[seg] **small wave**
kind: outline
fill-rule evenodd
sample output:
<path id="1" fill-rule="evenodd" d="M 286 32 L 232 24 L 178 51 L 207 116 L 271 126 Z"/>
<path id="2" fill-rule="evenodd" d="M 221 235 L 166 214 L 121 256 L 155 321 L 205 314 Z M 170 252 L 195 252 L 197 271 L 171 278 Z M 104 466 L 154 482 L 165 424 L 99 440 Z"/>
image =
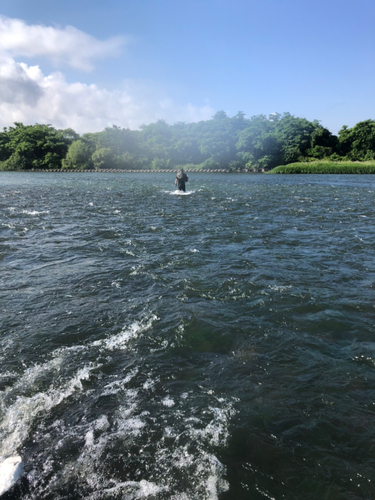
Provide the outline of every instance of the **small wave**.
<path id="1" fill-rule="evenodd" d="M 44 214 L 48 214 L 50 212 L 48 211 L 38 211 L 34 210 L 32 211 L 28 210 L 24 210 L 20 213 L 22 213 L 35 216 L 36 215 Z"/>
<path id="2" fill-rule="evenodd" d="M 281 292 L 288 290 L 290 290 L 292 287 L 292 285 L 269 285 L 268 288 L 274 291 Z"/>
<path id="3" fill-rule="evenodd" d="M 158 319 L 155 315 L 151 315 L 144 321 L 136 322 L 124 328 L 116 335 L 93 342 L 87 346 L 78 345 L 57 349 L 52 354 L 52 358 L 43 364 L 37 364 L 29 368 L 10 386 L 5 389 L 2 394 L 2 403 L 0 407 L 0 432 L 2 436 L 0 447 L 0 458 L 12 455 L 20 447 L 27 437 L 31 426 L 34 420 L 39 414 L 48 412 L 75 393 L 83 390 L 82 381 L 89 379 L 92 371 L 102 367 L 102 362 L 89 362 L 77 369 L 72 377 L 65 379 L 63 369 L 68 363 L 73 365 L 80 360 L 83 351 L 89 351 L 98 347 L 106 351 L 112 351 L 125 348 L 131 339 L 138 337 L 140 333 L 150 328 L 154 321 Z M 114 383 L 111 391 L 111 387 L 106 385 L 106 392 L 115 394 Z M 133 375 L 131 371 L 129 375 L 131 379 Z M 127 382 L 127 377 L 122 384 Z M 51 385 L 50 380 L 54 381 Z"/>
<path id="4" fill-rule="evenodd" d="M 46 413 L 68 398 L 78 390 L 82 390 L 82 380 L 87 380 L 90 376 L 90 372 L 98 366 L 91 363 L 76 371 L 75 375 L 61 386 L 51 387 L 44 391 L 39 391 L 30 396 L 26 395 L 17 395 L 14 403 L 7 407 L 4 417 L 0 422 L 0 429 L 2 437 L 2 441 L 0 447 L 0 457 L 5 457 L 14 454 L 19 448 L 28 436 L 33 420 L 41 413 Z M 27 371 L 24 377 L 19 380 L 16 386 L 24 388 L 28 392 L 37 390 L 38 386 L 33 383 L 36 377 L 46 368 L 39 365 Z M 10 388 L 5 391 L 6 400 L 16 392 L 15 388 Z"/>
<path id="5" fill-rule="evenodd" d="M 135 322 L 121 330 L 121 332 L 116 335 L 100 340 L 92 342 L 92 346 L 98 346 L 103 347 L 109 350 L 121 349 L 127 346 L 129 340 L 134 339 L 138 337 L 140 333 L 151 328 L 154 321 L 158 320 L 157 315 L 153 315 L 144 322 Z"/>

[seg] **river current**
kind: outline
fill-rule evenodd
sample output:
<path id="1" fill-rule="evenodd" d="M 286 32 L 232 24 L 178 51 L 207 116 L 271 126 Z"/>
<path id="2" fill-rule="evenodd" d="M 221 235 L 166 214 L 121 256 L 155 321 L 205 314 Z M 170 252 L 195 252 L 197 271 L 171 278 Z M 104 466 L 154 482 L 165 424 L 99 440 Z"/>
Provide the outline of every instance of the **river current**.
<path id="1" fill-rule="evenodd" d="M 143 499 L 154 500 L 375 499 L 375 296 L 375 228 L 374 219 L 375 175 L 312 175 L 190 174 L 187 196 L 174 194 L 174 174 L 0 173 L 0 463 L 9 456 L 21 454 L 29 487 L 21 497 L 30 500 L 78 500 Z"/>

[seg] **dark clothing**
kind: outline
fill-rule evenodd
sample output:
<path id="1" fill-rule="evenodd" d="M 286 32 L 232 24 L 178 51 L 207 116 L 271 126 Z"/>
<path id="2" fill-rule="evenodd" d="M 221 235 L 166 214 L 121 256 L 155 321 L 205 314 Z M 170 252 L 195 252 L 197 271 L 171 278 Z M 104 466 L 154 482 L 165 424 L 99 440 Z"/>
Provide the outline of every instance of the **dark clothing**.
<path id="1" fill-rule="evenodd" d="M 185 184 L 188 180 L 188 177 L 186 173 L 181 173 L 183 174 L 178 173 L 176 177 L 177 181 L 178 190 L 186 192 L 185 191 Z"/>

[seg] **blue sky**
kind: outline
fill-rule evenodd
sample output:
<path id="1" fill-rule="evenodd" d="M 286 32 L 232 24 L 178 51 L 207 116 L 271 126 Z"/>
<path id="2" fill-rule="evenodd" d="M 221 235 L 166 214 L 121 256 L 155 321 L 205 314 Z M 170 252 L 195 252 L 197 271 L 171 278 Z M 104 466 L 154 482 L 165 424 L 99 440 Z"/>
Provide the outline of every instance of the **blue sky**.
<path id="1" fill-rule="evenodd" d="M 375 29 L 375 2 L 371 0 L 317 0 L 310 2 L 299 0 L 173 0 L 106 0 L 66 0 L 62 2 L 39 0 L 2 0 L 0 6 L 0 125 L 9 126 L 15 120 L 25 123 L 50 123 L 59 128 L 72 127 L 80 133 L 99 130 L 112 124 L 133 128 L 163 118 L 169 123 L 209 119 L 217 110 L 224 110 L 231 116 L 242 110 L 248 117 L 253 115 L 288 112 L 311 120 L 316 119 L 335 133 L 344 125 L 352 126 L 359 121 L 375 117 Z"/>

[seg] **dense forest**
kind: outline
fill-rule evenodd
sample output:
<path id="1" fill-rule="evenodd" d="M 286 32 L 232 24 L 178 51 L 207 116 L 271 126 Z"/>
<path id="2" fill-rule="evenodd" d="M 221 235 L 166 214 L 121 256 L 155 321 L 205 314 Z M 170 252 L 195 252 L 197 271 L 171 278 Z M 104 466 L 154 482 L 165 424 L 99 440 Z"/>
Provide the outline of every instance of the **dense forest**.
<path id="1" fill-rule="evenodd" d="M 16 123 L 0 132 L 0 170 L 77 169 L 123 169 L 130 170 L 153 169 L 173 169 L 182 166 L 188 169 L 220 169 L 257 171 L 270 170 L 277 166 L 298 162 L 322 160 L 335 161 L 363 161 L 375 159 L 375 120 L 361 121 L 352 128 L 343 126 L 336 137 L 316 120 L 312 121 L 294 116 L 288 113 L 254 116 L 248 119 L 240 112 L 229 118 L 224 111 L 219 111 L 209 120 L 196 123 L 177 123 L 171 126 L 162 120 L 143 126 L 138 130 L 125 129 L 114 125 L 100 132 L 80 135 L 71 129 L 58 130 L 49 125 L 26 125 Z"/>

